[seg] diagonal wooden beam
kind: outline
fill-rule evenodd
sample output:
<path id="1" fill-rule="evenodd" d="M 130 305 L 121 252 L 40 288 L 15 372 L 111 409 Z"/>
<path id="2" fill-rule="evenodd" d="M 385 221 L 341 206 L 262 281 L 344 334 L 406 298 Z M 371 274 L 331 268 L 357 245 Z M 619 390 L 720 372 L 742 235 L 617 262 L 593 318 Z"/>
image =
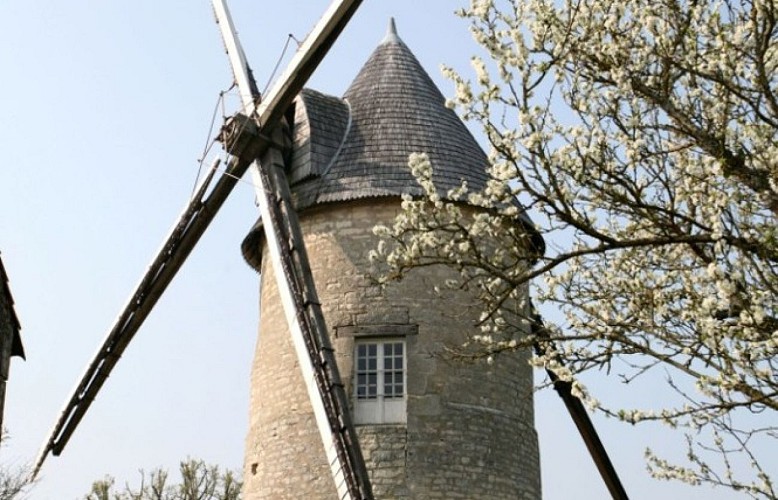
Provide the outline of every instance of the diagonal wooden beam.
<path id="1" fill-rule="evenodd" d="M 284 175 L 285 165 L 283 151 L 273 147 L 260 161 L 255 159 L 252 171 L 256 195 L 264 224 L 265 238 L 286 319 L 329 467 L 340 499 L 372 499 L 371 486 L 350 413 L 347 399 L 321 309 L 297 215 L 293 207 L 289 185 Z M 276 136 L 275 143 L 283 143 L 281 128 L 271 129 L 265 119 L 275 123 L 280 117 L 269 116 L 269 110 L 283 111 L 289 105 L 281 100 L 283 96 L 297 93 L 332 44 L 325 42 L 337 36 L 361 2 L 353 0 L 340 0 L 333 3 L 301 46 L 288 67 L 268 94 L 261 100 L 235 31 L 225 0 L 212 0 L 246 115 L 253 116 L 256 109 L 257 136 Z M 238 136 L 237 142 L 244 145 L 252 141 Z M 258 158 L 249 145 L 249 157 Z"/>
<path id="2" fill-rule="evenodd" d="M 565 405 L 588 450 L 591 457 L 613 500 L 629 500 L 627 493 L 596 429 L 580 399 L 572 393 L 572 383 L 561 379 L 552 369 L 546 368 L 546 372 L 552 382 L 553 386 Z M 533 313 L 531 326 L 532 334 L 539 338 L 548 338 L 549 335 L 542 318 L 539 314 Z M 533 347 L 537 355 L 542 356 L 546 354 L 546 349 L 540 343 L 536 342 Z"/>
<path id="3" fill-rule="evenodd" d="M 60 454 L 131 340 L 181 267 L 233 189 L 238 179 L 246 172 L 251 162 L 235 158 L 207 195 L 209 184 L 204 181 L 197 193 L 187 205 L 146 272 L 130 296 L 64 407 L 36 459 L 32 474 L 33 479 L 38 474 L 49 453 Z M 322 18 L 305 41 L 310 47 L 306 54 L 296 56 L 284 74 L 297 75 L 293 82 L 277 85 L 268 93 L 268 97 L 254 114 L 259 123 L 271 130 L 279 122 L 286 109 L 325 55 L 362 0 L 335 1 L 328 11 L 343 17 L 338 20 Z M 257 155 L 263 154 L 269 147 L 269 143 L 261 140 L 255 146 Z"/>

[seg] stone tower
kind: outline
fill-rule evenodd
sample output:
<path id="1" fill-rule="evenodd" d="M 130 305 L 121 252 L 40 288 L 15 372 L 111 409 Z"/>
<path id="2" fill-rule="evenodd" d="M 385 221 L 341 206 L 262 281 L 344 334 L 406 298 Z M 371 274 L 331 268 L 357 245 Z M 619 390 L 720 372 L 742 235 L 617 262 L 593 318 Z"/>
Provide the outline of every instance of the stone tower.
<path id="1" fill-rule="evenodd" d="M 446 191 L 467 180 L 470 187 L 481 188 L 486 180 L 486 156 L 454 112 L 445 107 L 444 98 L 407 46 L 399 39 L 392 23 L 389 31 L 341 99 L 306 89 L 299 95 L 289 116 L 292 132 L 287 174 L 293 191 L 316 285 L 372 482 L 376 498 L 441 498 L 540 499 L 539 461 L 532 402 L 532 374 L 525 354 L 501 356 L 491 365 L 460 363 L 435 354 L 447 345 L 458 345 L 474 332 L 475 304 L 465 292 L 452 293 L 443 300 L 431 290 L 452 275 L 447 268 L 427 268 L 386 289 L 376 288 L 366 276 L 370 267 L 367 254 L 378 245 L 372 227 L 390 223 L 399 209 L 401 194 L 421 194 L 406 165 L 412 152 L 427 152 L 433 164 L 436 186 Z M 248 262 L 261 273 L 260 326 L 251 382 L 250 427 L 246 441 L 244 498 L 250 499 L 333 499 L 336 494 L 286 323 L 259 223 L 244 240 L 243 251 Z"/>

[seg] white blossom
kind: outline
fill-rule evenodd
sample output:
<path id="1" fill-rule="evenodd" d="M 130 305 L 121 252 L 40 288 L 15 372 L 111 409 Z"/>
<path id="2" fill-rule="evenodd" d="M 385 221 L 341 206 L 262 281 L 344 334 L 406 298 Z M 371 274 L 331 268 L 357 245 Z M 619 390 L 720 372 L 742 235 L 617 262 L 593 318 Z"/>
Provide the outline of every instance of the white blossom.
<path id="1" fill-rule="evenodd" d="M 471 33 L 483 52 L 473 59 L 474 82 L 445 67 L 444 72 L 454 83 L 457 93 L 447 103 L 465 118 L 481 125 L 490 145 L 491 181 L 479 192 L 466 185 L 444 194 L 432 182 L 433 165 L 423 151 L 409 159 L 409 166 L 424 193 L 419 199 L 406 196 L 393 227 L 375 229 L 388 243 L 371 254 L 386 266 L 387 276 L 399 277 L 418 266 L 436 263 L 454 268 L 460 278 L 445 283 L 446 287 L 474 289 L 482 311 L 476 340 L 485 360 L 535 342 L 544 348 L 531 364 L 555 370 L 590 407 L 633 424 L 654 420 L 698 436 L 689 440 L 688 464 L 678 465 L 647 452 L 651 473 L 658 478 L 722 485 L 768 498 L 777 496 L 769 475 L 750 445 L 767 439 L 777 445 L 778 379 L 778 32 L 778 6 L 771 0 L 700 2 L 629 0 L 473 0 L 459 14 L 471 21 Z M 589 371 L 627 382 L 657 370 L 670 378 L 664 406 L 657 408 L 620 408 L 618 402 L 594 399 L 576 377 Z M 548 338 L 527 337 L 528 305 L 517 303 L 530 282 L 535 302 L 557 306 L 565 316 L 564 324 L 547 326 Z M 539 256 L 516 200 L 522 200 L 547 244 L 546 254 Z M 751 464 L 751 472 L 708 460 L 711 452 L 743 454 Z M 679 404 L 672 398 L 680 393 L 685 400 Z"/>

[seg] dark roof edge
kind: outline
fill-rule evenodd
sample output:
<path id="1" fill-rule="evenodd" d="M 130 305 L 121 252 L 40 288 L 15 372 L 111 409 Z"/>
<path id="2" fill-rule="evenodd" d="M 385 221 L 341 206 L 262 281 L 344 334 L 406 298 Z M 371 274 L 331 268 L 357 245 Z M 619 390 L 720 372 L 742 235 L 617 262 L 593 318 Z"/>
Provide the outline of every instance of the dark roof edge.
<path id="1" fill-rule="evenodd" d="M 262 260 L 261 254 L 258 250 L 264 239 L 264 225 L 260 217 L 251 228 L 241 244 L 241 252 L 247 264 L 258 273 L 260 273 Z M 392 193 L 388 193 L 383 195 L 375 195 L 356 198 L 352 198 L 348 200 L 339 200 L 339 199 L 324 201 L 304 207 L 299 213 L 304 213 L 308 211 L 313 211 L 338 204 L 353 202 L 358 202 L 366 200 L 401 198 L 401 196 Z"/>
<path id="2" fill-rule="evenodd" d="M 257 272 L 261 274 L 262 257 L 260 247 L 264 240 L 264 227 L 261 218 L 257 220 L 241 243 L 241 252 L 246 263 Z M 530 234 L 530 243 L 535 254 L 535 262 L 544 255 L 546 248 L 544 238 L 530 218 L 525 212 L 521 212 L 517 217 L 517 222 Z M 367 196 L 360 198 L 354 198 L 348 201 L 356 202 L 365 200 L 402 198 L 395 194 Z M 335 200 L 317 203 L 302 210 L 303 214 L 308 209 L 313 210 L 337 204 L 344 204 L 343 200 Z M 466 203 L 460 202 L 461 205 L 470 207 L 477 210 L 479 208 Z"/>
<path id="3" fill-rule="evenodd" d="M 2 256 L 0 253 L 0 286 L 2 286 L 2 293 L 4 293 L 7 298 L 9 305 L 9 311 L 13 329 L 14 329 L 11 350 L 11 356 L 18 356 L 24 359 L 26 359 L 23 346 L 20 335 L 21 325 L 15 310 L 13 296 L 10 289 L 9 279 L 2 261 Z"/>

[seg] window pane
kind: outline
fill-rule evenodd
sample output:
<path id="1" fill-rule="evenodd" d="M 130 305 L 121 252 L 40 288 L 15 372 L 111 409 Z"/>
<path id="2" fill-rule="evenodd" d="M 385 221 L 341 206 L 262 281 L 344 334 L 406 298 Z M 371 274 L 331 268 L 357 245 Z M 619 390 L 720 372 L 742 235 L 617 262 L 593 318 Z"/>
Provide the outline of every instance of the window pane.
<path id="1" fill-rule="evenodd" d="M 368 397 L 373 398 L 377 397 L 378 390 L 377 383 L 377 373 L 368 373 L 368 382 L 367 386 L 368 390 Z"/>
<path id="2" fill-rule="evenodd" d="M 393 397 L 393 378 L 394 374 L 391 372 L 386 372 L 384 376 L 384 393 L 385 397 Z"/>
<path id="3" fill-rule="evenodd" d="M 355 418 L 358 423 L 388 423 L 405 421 L 405 362 L 404 358 L 405 342 L 393 340 L 389 341 L 382 341 L 356 342 L 355 351 L 355 377 L 354 381 L 355 389 Z"/>
<path id="4" fill-rule="evenodd" d="M 357 344 L 356 349 L 356 393 L 357 400 L 363 400 L 376 399 L 378 392 L 377 382 L 378 384 L 377 357 L 378 344 L 375 343 Z"/>

